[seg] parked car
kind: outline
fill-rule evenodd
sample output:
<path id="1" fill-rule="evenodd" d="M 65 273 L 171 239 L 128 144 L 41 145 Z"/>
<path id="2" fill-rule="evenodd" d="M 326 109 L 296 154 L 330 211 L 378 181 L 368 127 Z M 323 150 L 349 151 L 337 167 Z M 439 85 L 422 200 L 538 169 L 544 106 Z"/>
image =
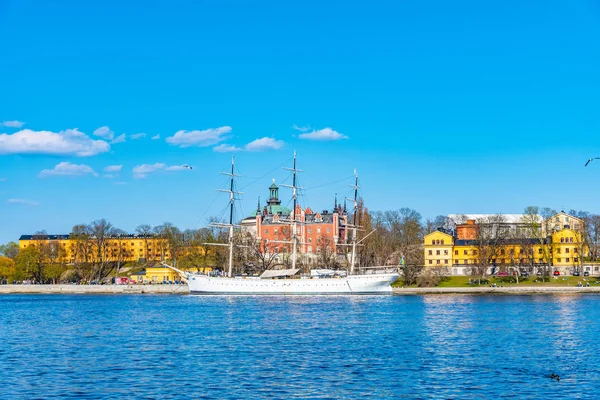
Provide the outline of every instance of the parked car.
<path id="1" fill-rule="evenodd" d="M 560 275 L 560 271 L 556 270 L 555 270 L 553 274 L 555 276 L 559 276 Z"/>
<path id="2" fill-rule="evenodd" d="M 508 276 L 508 273 L 506 272 L 501 272 L 503 271 L 499 272 L 495 275 L 498 276 L 503 277 Z"/>
<path id="3" fill-rule="evenodd" d="M 589 271 L 585 271 L 584 274 L 585 277 L 589 277 L 590 275 Z"/>
<path id="4" fill-rule="evenodd" d="M 580 276 L 580 272 L 578 271 L 573 271 L 572 275 L 575 276 Z"/>

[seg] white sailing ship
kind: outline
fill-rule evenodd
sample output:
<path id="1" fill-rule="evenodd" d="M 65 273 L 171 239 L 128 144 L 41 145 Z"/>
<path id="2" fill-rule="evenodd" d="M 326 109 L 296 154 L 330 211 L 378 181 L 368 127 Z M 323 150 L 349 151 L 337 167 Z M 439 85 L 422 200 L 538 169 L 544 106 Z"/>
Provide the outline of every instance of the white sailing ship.
<path id="1" fill-rule="evenodd" d="M 234 160 L 232 159 L 231 173 L 226 173 L 230 178 L 230 190 L 222 190 L 229 193 L 230 203 L 229 224 L 216 224 L 216 226 L 229 229 L 229 239 L 227 244 L 222 244 L 229 248 L 228 267 L 227 276 L 215 276 L 204 274 L 186 272 L 169 265 L 163 264 L 177 272 L 187 281 L 191 295 L 344 295 L 367 294 L 392 294 L 391 284 L 399 277 L 396 267 L 392 266 L 372 267 L 362 270 L 360 274 L 355 273 L 356 246 L 360 243 L 357 239 L 356 213 L 357 205 L 358 176 L 355 172 L 354 197 L 354 220 L 352 226 L 351 255 L 349 271 L 320 270 L 312 270 L 308 276 L 299 275 L 300 269 L 296 267 L 298 237 L 297 220 L 294 215 L 296 209 L 297 199 L 296 175 L 299 171 L 296 167 L 296 154 L 294 153 L 293 168 L 285 168 L 293 172 L 293 183 L 290 187 L 293 192 L 293 210 L 290 216 L 291 230 L 291 268 L 280 270 L 266 270 L 259 276 L 254 277 L 244 276 L 233 276 L 233 263 L 234 235 L 233 212 L 235 193 L 234 189 L 235 167 Z"/>

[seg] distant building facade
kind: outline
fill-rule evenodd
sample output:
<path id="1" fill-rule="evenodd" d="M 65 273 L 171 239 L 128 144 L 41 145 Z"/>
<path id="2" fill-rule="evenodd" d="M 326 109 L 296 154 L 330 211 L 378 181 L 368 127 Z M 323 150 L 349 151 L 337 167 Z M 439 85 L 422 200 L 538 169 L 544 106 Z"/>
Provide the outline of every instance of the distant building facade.
<path id="1" fill-rule="evenodd" d="M 333 210 L 314 211 L 309 207 L 303 208 L 299 204 L 294 211 L 281 205 L 279 197 L 279 187 L 273 182 L 269 189 L 269 200 L 262 206 L 259 201 L 256 212 L 251 216 L 242 221 L 242 232 L 248 233 L 261 245 L 264 250 L 279 253 L 290 253 L 292 248 L 292 218 L 296 219 L 297 236 L 298 240 L 297 251 L 301 254 L 313 255 L 323 251 L 337 253 L 346 251 L 338 249 L 338 245 L 346 243 L 348 239 L 347 235 L 348 215 L 345 208 L 339 204 L 335 198 Z"/>
<path id="2" fill-rule="evenodd" d="M 583 260 L 587 252 L 582 236 L 583 220 L 561 212 L 545 220 L 540 218 L 533 221 L 527 221 L 525 215 L 515 214 L 498 216 L 481 214 L 462 215 L 450 214 L 448 218 L 457 218 L 452 230 L 441 228 L 424 236 L 424 259 L 426 268 L 439 268 L 446 273 L 454 275 L 469 275 L 476 265 L 488 265 L 488 274 L 504 270 L 508 272 L 524 271 L 533 274 L 543 267 L 551 267 L 552 272 L 557 271 L 563 274 L 581 271 L 596 275 L 600 273 L 597 266 L 585 266 Z"/>

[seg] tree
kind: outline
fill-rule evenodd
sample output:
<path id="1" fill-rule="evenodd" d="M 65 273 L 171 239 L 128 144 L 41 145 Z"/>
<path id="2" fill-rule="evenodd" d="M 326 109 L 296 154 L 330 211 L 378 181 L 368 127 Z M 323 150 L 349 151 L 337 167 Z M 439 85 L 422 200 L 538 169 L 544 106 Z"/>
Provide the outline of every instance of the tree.
<path id="1" fill-rule="evenodd" d="M 497 256 L 503 263 L 504 257 L 504 247 L 507 239 L 510 235 L 510 231 L 504 225 L 505 219 L 503 215 L 498 214 L 478 219 L 477 221 L 476 238 L 474 242 L 475 247 L 473 257 L 474 263 L 471 269 L 471 275 L 477 279 L 481 284 L 481 279 L 485 277 L 488 267 L 497 261 Z"/>
<path id="2" fill-rule="evenodd" d="M 151 255 L 149 249 L 150 241 L 151 237 L 152 239 L 153 234 L 153 230 L 151 226 L 147 224 L 143 224 L 136 227 L 135 231 L 137 235 L 141 237 L 144 243 L 145 254 L 145 258 L 147 262 L 153 260 L 154 258 L 152 254 Z"/>
<path id="3" fill-rule="evenodd" d="M 0 245 L 0 255 L 13 259 L 18 255 L 19 251 L 19 245 L 16 243 L 12 241 L 8 243 L 3 245 Z"/>
<path id="4" fill-rule="evenodd" d="M 109 256 L 110 238 L 114 235 L 115 229 L 112 224 L 104 219 L 93 221 L 89 226 L 89 231 L 91 238 L 91 242 L 95 259 L 94 279 L 99 281 L 107 277 L 110 273 L 112 269 L 112 265 L 109 261 Z"/>
<path id="5" fill-rule="evenodd" d="M 30 245 L 21 251 L 15 259 L 15 277 L 17 280 L 21 280 L 33 278 L 39 283 L 43 277 L 42 274 L 43 270 L 40 264 L 40 250 L 34 245 Z"/>
<path id="6" fill-rule="evenodd" d="M 593 215 L 589 215 L 585 221 L 586 231 L 586 243 L 588 247 L 589 251 L 589 257 L 591 261 L 597 261 L 600 257 L 600 215 L 591 214 Z"/>
<path id="7" fill-rule="evenodd" d="M 15 274 L 15 263 L 13 259 L 8 257 L 2 256 L 0 256 L 0 283 L 5 280 L 7 280 Z"/>

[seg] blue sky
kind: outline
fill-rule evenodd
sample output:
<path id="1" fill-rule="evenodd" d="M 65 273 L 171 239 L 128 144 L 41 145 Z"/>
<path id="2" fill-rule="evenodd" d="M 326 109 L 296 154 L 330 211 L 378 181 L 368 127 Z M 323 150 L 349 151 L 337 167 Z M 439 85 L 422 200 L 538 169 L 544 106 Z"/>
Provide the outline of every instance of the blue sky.
<path id="1" fill-rule="evenodd" d="M 596 1 L 383 1 L 379 2 L 327 1 L 283 2 L 209 1 L 56 1 L 0 0 L 0 129 L 0 244 L 43 228 L 50 233 L 66 233 L 74 225 L 104 218 L 130 232 L 140 223 L 156 225 L 169 220 L 182 228 L 199 228 L 210 215 L 220 215 L 228 199 L 214 191 L 227 180 L 217 172 L 226 170 L 233 154 L 242 175 L 238 186 L 244 191 L 238 217 L 255 209 L 258 195 L 265 199 L 272 177 L 281 183 L 290 177 L 280 166 L 291 163 L 292 151 L 297 150 L 302 185 L 307 189 L 301 201 L 315 209 L 331 208 L 334 195 L 349 196 L 353 168 L 358 170 L 367 207 L 376 211 L 410 206 L 426 217 L 452 213 L 520 213 L 528 204 L 600 213 L 600 163 L 582 167 L 589 157 L 600 156 L 600 4 Z"/>

